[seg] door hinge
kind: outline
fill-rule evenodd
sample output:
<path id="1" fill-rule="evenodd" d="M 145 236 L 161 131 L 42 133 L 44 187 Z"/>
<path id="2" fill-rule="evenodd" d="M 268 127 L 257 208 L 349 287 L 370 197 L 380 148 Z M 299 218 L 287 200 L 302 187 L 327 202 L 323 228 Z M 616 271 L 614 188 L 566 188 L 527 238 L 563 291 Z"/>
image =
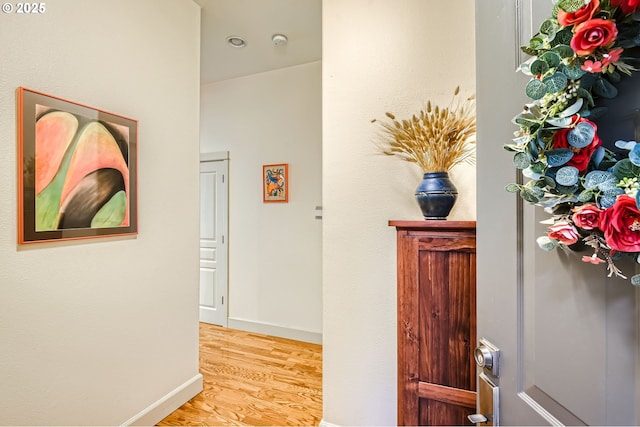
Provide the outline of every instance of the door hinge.
<path id="1" fill-rule="evenodd" d="M 220 304 L 224 305 L 224 296 L 220 297 L 222 298 L 222 303 Z"/>
<path id="2" fill-rule="evenodd" d="M 225 237 L 223 234 L 221 237 L 222 244 L 226 243 L 225 242 Z"/>
<path id="3" fill-rule="evenodd" d="M 222 181 L 223 184 L 225 181 L 225 175 L 223 174 L 221 175 Z"/>

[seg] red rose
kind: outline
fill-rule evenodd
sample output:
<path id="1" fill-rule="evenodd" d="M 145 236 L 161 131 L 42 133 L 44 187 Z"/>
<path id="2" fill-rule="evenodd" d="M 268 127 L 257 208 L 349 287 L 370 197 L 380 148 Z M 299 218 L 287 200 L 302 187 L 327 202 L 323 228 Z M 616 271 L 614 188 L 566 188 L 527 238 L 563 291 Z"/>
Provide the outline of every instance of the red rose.
<path id="1" fill-rule="evenodd" d="M 585 230 L 590 230 L 598 228 L 600 214 L 603 211 L 594 204 L 588 204 L 577 207 L 573 209 L 574 213 L 572 219 L 576 226 Z"/>
<path id="2" fill-rule="evenodd" d="M 640 252 L 640 212 L 637 208 L 635 199 L 627 195 L 619 195 L 613 206 L 603 211 L 600 217 L 599 228 L 603 230 L 606 243 L 612 249 L 625 252 Z"/>
<path id="3" fill-rule="evenodd" d="M 611 0 L 611 5 L 614 7 L 620 7 L 624 14 L 628 14 L 632 13 L 636 11 L 640 5 L 640 0 Z"/>
<path id="4" fill-rule="evenodd" d="M 574 28 L 574 35 L 570 43 L 572 49 L 580 56 L 587 56 L 594 52 L 596 48 L 603 46 L 608 46 L 614 42 L 618 33 L 617 27 L 613 21 L 598 18 L 589 20 L 576 25 Z"/>
<path id="5" fill-rule="evenodd" d="M 566 12 L 560 9 L 558 12 L 557 18 L 560 25 L 565 26 L 569 26 L 573 25 L 578 24 L 591 19 L 596 11 L 599 9 L 600 1 L 598 0 L 592 0 L 590 3 L 584 6 L 575 12 Z"/>
<path id="6" fill-rule="evenodd" d="M 601 141 L 597 133 L 597 125 L 585 118 L 581 118 L 575 123 L 587 122 L 593 126 L 596 132 L 593 141 L 587 146 L 580 149 L 569 145 L 567 137 L 572 128 L 564 128 L 556 131 L 553 137 L 553 146 L 555 149 L 564 148 L 570 148 L 574 153 L 572 158 L 568 161 L 566 165 L 576 167 L 581 172 L 585 171 L 587 167 L 594 150 L 601 145 Z"/>

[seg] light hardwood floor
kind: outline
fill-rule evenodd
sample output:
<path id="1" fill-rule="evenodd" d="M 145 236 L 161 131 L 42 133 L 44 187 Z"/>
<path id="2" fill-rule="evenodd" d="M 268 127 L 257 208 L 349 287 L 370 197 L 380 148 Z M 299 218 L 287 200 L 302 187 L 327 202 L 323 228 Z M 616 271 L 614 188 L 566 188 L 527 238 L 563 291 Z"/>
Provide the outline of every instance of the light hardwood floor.
<path id="1" fill-rule="evenodd" d="M 322 347 L 318 345 L 219 327 L 200 323 L 200 371 L 204 378 L 204 391 L 157 424 L 161 426 L 197 425 L 218 426 L 244 425 L 255 426 L 317 426 L 322 418 Z"/>

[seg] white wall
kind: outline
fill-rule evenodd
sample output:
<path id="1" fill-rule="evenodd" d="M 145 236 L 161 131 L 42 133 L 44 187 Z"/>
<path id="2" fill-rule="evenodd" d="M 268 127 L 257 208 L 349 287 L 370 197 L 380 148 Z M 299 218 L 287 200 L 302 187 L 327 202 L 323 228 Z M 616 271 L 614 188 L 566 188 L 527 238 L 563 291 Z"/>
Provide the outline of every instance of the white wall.
<path id="1" fill-rule="evenodd" d="M 128 420 L 155 423 L 154 417 L 136 419 L 153 405 L 185 384 L 192 394 L 199 387 L 197 305 L 198 297 L 198 229 L 199 9 L 195 3 L 182 0 L 59 0 L 46 2 L 46 12 L 40 15 L 1 14 L 0 25 L 0 195 L 0 425 L 118 425 Z M 16 176 L 16 89 L 19 85 L 139 119 L 139 235 L 135 238 L 113 238 L 20 246 L 16 244 L 17 191 Z M 183 403 L 170 401 L 169 406 Z"/>
<path id="2" fill-rule="evenodd" d="M 315 62 L 204 85 L 201 94 L 201 152 L 229 151 L 229 326 L 315 342 L 320 342 L 322 327 L 322 242 L 322 221 L 314 217 L 314 207 L 322 204 L 321 99 L 321 62 Z M 262 203 L 262 164 L 288 163 L 290 178 L 289 203 Z"/>
<path id="3" fill-rule="evenodd" d="M 395 230 L 386 225 L 389 219 L 421 220 L 413 194 L 422 174 L 412 164 L 377 155 L 373 142 L 378 134 L 377 128 L 369 120 L 383 117 L 387 110 L 399 116 L 408 115 L 425 105 L 427 98 L 439 104 L 448 103 L 455 87 L 460 84 L 466 93 L 473 92 L 475 85 L 474 6 L 473 0 L 446 2 L 432 0 L 366 1 L 323 0 L 323 202 L 325 210 L 323 237 L 323 335 L 324 339 L 323 392 L 325 422 L 340 425 L 394 425 L 396 421 L 396 253 Z M 452 175 L 461 195 L 449 219 L 475 220 L 475 167 L 463 166 Z"/>

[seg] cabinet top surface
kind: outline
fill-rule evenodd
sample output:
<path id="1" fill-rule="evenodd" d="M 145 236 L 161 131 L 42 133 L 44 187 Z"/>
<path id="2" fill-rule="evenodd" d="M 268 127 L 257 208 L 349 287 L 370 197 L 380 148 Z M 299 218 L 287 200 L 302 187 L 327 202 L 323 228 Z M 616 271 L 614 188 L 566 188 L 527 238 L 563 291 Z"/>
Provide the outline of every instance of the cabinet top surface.
<path id="1" fill-rule="evenodd" d="M 399 230 L 403 229 L 424 230 L 454 229 L 466 229 L 471 230 L 476 228 L 476 221 L 460 221 L 438 220 L 424 220 L 420 221 L 410 220 L 389 220 L 389 226 L 395 227 Z"/>

